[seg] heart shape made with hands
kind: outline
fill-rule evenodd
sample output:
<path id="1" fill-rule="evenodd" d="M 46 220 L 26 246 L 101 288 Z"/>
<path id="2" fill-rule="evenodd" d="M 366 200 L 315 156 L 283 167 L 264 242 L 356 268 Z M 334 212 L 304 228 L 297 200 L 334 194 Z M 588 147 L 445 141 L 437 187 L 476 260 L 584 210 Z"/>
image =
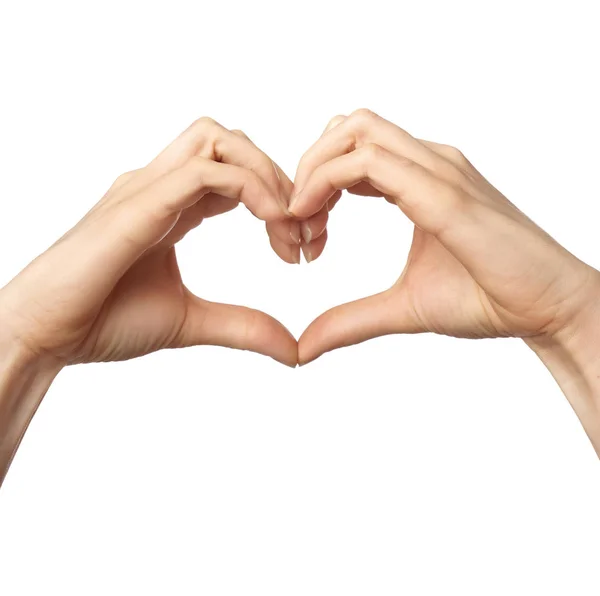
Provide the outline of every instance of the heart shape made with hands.
<path id="1" fill-rule="evenodd" d="M 127 359 L 165 348 L 217 345 L 255 351 L 291 366 L 308 363 L 325 352 L 386 334 L 430 332 L 468 338 L 517 336 L 526 338 L 554 331 L 586 306 L 575 300 L 590 283 L 590 268 L 549 237 L 482 177 L 461 152 L 452 147 L 418 139 L 392 123 L 365 109 L 348 116 L 336 116 L 299 162 L 294 182 L 241 131 L 225 129 L 209 118 L 197 121 L 145 167 L 121 176 L 100 202 L 71 230 L 4 289 L 0 309 L 9 313 L 24 312 L 16 337 L 26 337 L 29 344 L 68 363 Z M 301 251 L 308 262 L 320 257 L 327 240 L 327 220 L 343 190 L 356 195 L 382 197 L 400 209 L 415 225 L 412 245 L 400 276 L 391 289 L 329 310 L 313 321 L 297 341 L 283 325 L 265 313 L 244 307 L 211 302 L 194 295 L 181 280 L 174 245 L 205 219 L 233 209 L 241 202 L 265 223 L 273 250 L 286 262 L 299 264 Z"/>
<path id="2" fill-rule="evenodd" d="M 469 164 L 460 152 L 451 147 L 414 139 L 406 132 L 367 110 L 359 110 L 349 117 L 338 115 L 330 121 L 320 138 L 300 161 L 295 178 L 293 195 L 288 208 L 293 217 L 284 223 L 277 221 L 266 224 L 274 250 L 287 262 L 298 263 L 301 250 L 308 264 L 320 256 L 326 244 L 329 213 L 340 199 L 344 190 L 356 195 L 382 198 L 397 207 L 401 189 L 394 178 L 403 175 L 400 167 L 409 164 L 408 159 L 414 159 L 428 165 L 442 165 L 463 167 Z M 477 286 L 462 265 L 429 233 L 415 226 L 413 241 L 405 266 L 397 282 L 390 288 L 378 294 L 332 308 L 313 321 L 298 339 L 298 362 L 306 364 L 328 351 L 391 333 L 415 333 L 427 331 L 449 332 L 455 335 L 470 335 L 468 322 L 460 315 L 458 305 L 446 302 L 442 305 L 435 297 L 439 294 L 440 282 L 450 294 L 460 295 L 464 285 Z M 425 320 L 418 313 L 416 303 L 424 306 L 428 316 Z M 453 325 L 444 327 L 439 321 L 453 321 Z"/>

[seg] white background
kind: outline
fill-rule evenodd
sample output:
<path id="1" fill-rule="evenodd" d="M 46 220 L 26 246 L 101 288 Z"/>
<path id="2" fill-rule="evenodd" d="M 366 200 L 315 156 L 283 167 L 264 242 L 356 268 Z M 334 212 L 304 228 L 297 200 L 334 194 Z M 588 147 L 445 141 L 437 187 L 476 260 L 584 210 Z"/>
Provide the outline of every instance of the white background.
<path id="1" fill-rule="evenodd" d="M 130 362 L 74 367 L 62 372 L 37 413 L 0 493 L 0 595 L 351 595 L 432 594 L 591 595 L 600 591 L 600 466 L 569 405 L 542 364 L 517 340 L 466 341 L 432 336 L 396 336 L 335 352 L 304 368 L 293 371 L 257 355 L 209 347 L 167 352 Z M 205 114 L 246 132 L 292 176 L 299 158 L 334 115 L 367 106 L 423 138 L 457 145 L 496 186 L 578 256 L 600 267 L 598 229 L 599 118 L 597 1 L 464 2 L 151 2 L 4 2 L 0 9 L 1 96 L 0 101 L 0 286 L 58 237 L 96 202 L 119 173 L 143 165 L 194 119 Z M 205 223 L 181 243 L 179 255 L 185 282 L 202 297 L 252 305 L 275 315 L 297 335 L 326 307 L 389 287 L 402 269 L 412 233 L 410 224 L 384 200 L 347 197 L 332 213 L 329 245 L 319 261 L 298 267 L 284 264 L 271 252 L 261 223 L 242 209 Z"/>

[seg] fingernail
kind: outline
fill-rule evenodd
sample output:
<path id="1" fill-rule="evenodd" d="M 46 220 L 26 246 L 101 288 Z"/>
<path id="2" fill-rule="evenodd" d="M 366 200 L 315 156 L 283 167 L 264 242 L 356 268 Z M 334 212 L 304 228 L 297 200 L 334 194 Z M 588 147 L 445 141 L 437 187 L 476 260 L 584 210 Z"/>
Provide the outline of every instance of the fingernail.
<path id="1" fill-rule="evenodd" d="M 293 215 L 290 210 L 286 199 L 283 195 L 281 192 L 279 195 L 279 202 L 286 217 L 292 217 Z"/>
<path id="2" fill-rule="evenodd" d="M 312 239 L 312 232 L 308 222 L 304 221 L 305 222 L 302 222 L 300 226 L 303 240 L 306 244 L 310 244 L 310 243 Z"/>
<path id="3" fill-rule="evenodd" d="M 312 253 L 310 248 L 311 247 L 305 244 L 302 244 L 301 247 L 304 257 L 307 263 L 309 263 L 313 260 L 312 257 Z"/>
<path id="4" fill-rule="evenodd" d="M 285 195 L 278 169 L 275 163 L 272 161 L 273 168 L 277 179 L 278 198 L 284 212 L 287 216 L 291 216 L 291 214 L 288 210 L 288 199 Z"/>
<path id="5" fill-rule="evenodd" d="M 294 244 L 298 244 L 298 246 L 301 242 L 301 237 L 300 224 L 297 222 L 291 222 L 290 227 L 290 236 Z"/>
<path id="6" fill-rule="evenodd" d="M 278 169 L 275 163 L 271 160 L 272 165 L 275 173 L 275 175 L 279 183 L 281 182 L 281 177 L 280 177 Z"/>
<path id="7" fill-rule="evenodd" d="M 294 248 L 292 255 L 294 264 L 300 264 L 300 249 L 295 247 Z"/>
<path id="8" fill-rule="evenodd" d="M 291 196 L 290 202 L 288 207 L 289 211 L 293 214 L 294 212 L 294 208 L 297 206 L 300 193 L 300 191 L 297 192 L 296 191 L 292 197 Z"/>

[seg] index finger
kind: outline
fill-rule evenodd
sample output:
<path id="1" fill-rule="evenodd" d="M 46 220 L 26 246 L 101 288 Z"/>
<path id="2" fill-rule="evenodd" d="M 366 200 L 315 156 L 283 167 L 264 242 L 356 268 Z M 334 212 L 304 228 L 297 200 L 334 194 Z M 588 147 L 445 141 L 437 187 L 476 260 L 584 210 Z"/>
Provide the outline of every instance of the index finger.
<path id="1" fill-rule="evenodd" d="M 171 143 L 127 184 L 127 191 L 136 192 L 163 176 L 184 166 L 191 158 L 198 157 L 235 166 L 249 170 L 261 178 L 269 189 L 276 204 L 278 213 L 282 218 L 289 215 L 287 210 L 290 188 L 281 177 L 277 167 L 271 159 L 262 151 L 241 131 L 230 131 L 211 118 L 204 117 L 197 120 Z"/>
<path id="2" fill-rule="evenodd" d="M 459 181 L 460 174 L 456 165 L 447 160 L 397 125 L 366 109 L 359 109 L 347 118 L 341 117 L 334 119 L 324 134 L 303 156 L 298 167 L 295 180 L 295 193 L 301 192 L 311 175 L 318 167 L 331 160 L 369 145 L 377 145 L 396 155 L 410 160 L 429 170 L 434 171 L 438 177 L 453 183 Z"/>
<path id="3" fill-rule="evenodd" d="M 307 181 L 305 186 L 290 205 L 290 210 L 298 217 L 307 217 L 321 209 L 338 190 L 347 189 L 366 182 L 391 202 L 395 203 L 415 224 L 426 231 L 435 234 L 450 221 L 450 215 L 461 195 L 456 188 L 439 179 L 420 165 L 408 159 L 396 155 L 377 145 L 367 145 L 362 148 L 331 160 L 316 168 Z"/>

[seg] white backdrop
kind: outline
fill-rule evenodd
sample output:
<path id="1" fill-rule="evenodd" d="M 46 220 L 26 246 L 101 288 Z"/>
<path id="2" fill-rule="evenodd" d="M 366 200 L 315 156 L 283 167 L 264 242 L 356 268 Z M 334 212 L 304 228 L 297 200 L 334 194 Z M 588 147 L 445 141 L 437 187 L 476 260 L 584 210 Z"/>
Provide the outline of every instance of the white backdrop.
<path id="1" fill-rule="evenodd" d="M 600 466 L 565 398 L 541 363 L 517 340 L 466 341 L 432 336 L 396 336 L 335 352 L 302 369 L 292 370 L 256 355 L 209 347 L 160 353 L 132 362 L 73 367 L 61 373 L 35 417 L 0 493 L 0 595 L 347 595 L 532 594 L 580 596 L 598 594 L 600 549 Z M 96 202 L 119 173 L 143 165 L 194 119 L 205 114 L 247 133 L 292 176 L 297 162 L 332 116 L 367 106 L 422 138 L 458 145 L 482 172 L 519 206 L 581 258 L 600 267 L 598 227 L 599 117 L 597 2 L 589 1 L 317 2 L 30 2 L 21 0 L 0 6 L 0 54 L 3 90 L 0 99 L 0 286 L 58 237 Z M 258 307 L 276 316 L 297 335 L 323 309 L 388 287 L 402 270 L 412 231 L 402 214 L 382 200 L 348 197 L 332 213 L 329 245 L 319 261 L 298 267 L 284 264 L 271 252 L 262 224 L 242 208 L 207 222 L 183 241 L 178 252 L 185 281 L 200 296 Z"/>

